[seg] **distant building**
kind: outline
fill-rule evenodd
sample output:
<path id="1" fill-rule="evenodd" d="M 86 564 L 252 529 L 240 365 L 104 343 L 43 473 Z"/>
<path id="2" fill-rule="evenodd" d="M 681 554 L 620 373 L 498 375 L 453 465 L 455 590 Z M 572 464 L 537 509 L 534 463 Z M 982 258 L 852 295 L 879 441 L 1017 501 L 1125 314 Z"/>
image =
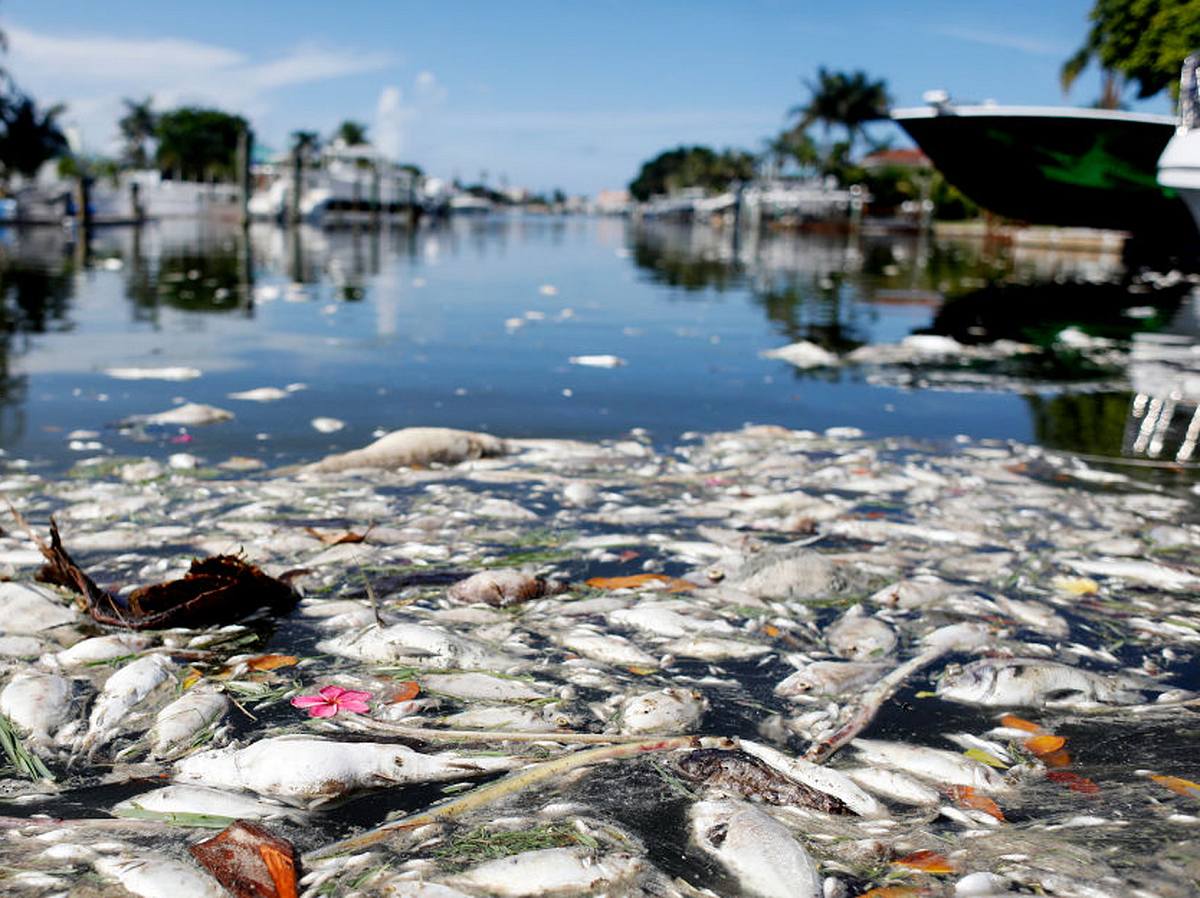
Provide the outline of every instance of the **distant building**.
<path id="1" fill-rule="evenodd" d="M 861 160 L 860 166 L 869 171 L 874 171 L 886 168 L 898 168 L 910 170 L 925 170 L 933 168 L 930 160 L 919 148 L 909 149 L 889 149 L 877 151 L 869 154 Z"/>
<path id="2" fill-rule="evenodd" d="M 631 208 L 632 200 L 630 193 L 626 190 L 620 189 L 601 190 L 594 199 L 593 208 L 597 213 L 614 215 L 625 214 Z"/>

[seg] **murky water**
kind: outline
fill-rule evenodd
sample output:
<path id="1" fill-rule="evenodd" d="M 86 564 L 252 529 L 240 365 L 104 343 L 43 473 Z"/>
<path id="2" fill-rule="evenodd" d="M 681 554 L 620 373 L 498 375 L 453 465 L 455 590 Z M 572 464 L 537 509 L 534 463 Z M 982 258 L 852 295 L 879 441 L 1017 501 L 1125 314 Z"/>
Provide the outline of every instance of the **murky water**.
<path id="1" fill-rule="evenodd" d="M 1062 328 L 1076 324 L 1095 335 L 1127 338 L 1136 330 L 1189 332 L 1186 284 L 1134 293 L 1109 282 L 1122 274 L 1118 258 L 1098 255 L 1000 251 L 900 237 L 764 236 L 748 243 L 705 227 L 641 226 L 619 220 L 520 218 L 461 221 L 409 233 L 254 230 L 249 234 L 189 222 L 97 233 L 87 255 L 54 232 L 8 233 L 0 261 L 5 334 L 0 402 L 0 447 L 51 471 L 102 455 L 163 457 L 184 449 L 214 464 L 234 454 L 255 456 L 271 467 L 365 444 L 376 430 L 419 424 L 455 426 L 514 436 L 610 437 L 643 427 L 660 446 L 684 433 L 760 422 L 820 430 L 835 425 L 860 427 L 870 435 L 1008 437 L 1091 453 L 1118 454 L 1129 441 L 1130 372 L 1097 366 L 1068 353 L 1044 353 L 995 370 L 964 369 L 932 379 L 918 366 L 883 373 L 857 367 L 804 371 L 758 354 L 803 338 L 840 353 L 932 328 L 966 343 L 1005 338 L 1048 345 Z M 203 428 L 117 426 L 130 416 L 164 411 L 183 399 L 229 409 L 235 420 Z M 110 368 L 195 367 L 201 376 L 185 381 L 115 379 Z M 232 392 L 302 384 L 285 398 L 267 403 L 230 399 Z M 615 355 L 626 364 L 611 368 L 572 365 L 572 356 Z M 309 423 L 320 416 L 344 422 L 344 429 L 325 434 Z"/>

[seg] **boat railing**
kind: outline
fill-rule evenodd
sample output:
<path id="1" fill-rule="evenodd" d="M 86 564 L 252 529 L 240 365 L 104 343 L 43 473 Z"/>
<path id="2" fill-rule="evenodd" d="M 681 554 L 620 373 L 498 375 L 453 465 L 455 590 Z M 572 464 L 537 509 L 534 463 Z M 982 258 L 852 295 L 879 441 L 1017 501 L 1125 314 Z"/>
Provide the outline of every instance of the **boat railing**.
<path id="1" fill-rule="evenodd" d="M 1181 71 L 1180 92 L 1180 130 L 1187 131 L 1200 128 L 1200 82 L 1198 82 L 1198 68 L 1200 68 L 1200 52 L 1192 54 L 1185 58 Z"/>

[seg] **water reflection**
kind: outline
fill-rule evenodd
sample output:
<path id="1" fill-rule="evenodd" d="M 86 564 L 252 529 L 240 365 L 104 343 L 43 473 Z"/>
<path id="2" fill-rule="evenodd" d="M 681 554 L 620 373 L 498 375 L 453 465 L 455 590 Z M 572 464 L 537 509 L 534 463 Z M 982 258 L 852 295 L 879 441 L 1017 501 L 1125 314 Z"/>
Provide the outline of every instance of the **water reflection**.
<path id="1" fill-rule="evenodd" d="M 945 438 L 957 433 L 1025 439 L 1090 453 L 1118 453 L 1146 430 L 1145 447 L 1177 437 L 1189 408 L 1136 398 L 1190 389 L 1187 368 L 1189 283 L 1122 286 L 1120 260 L 888 235 L 735 235 L 712 227 L 543 217 L 462 220 L 416 230 L 235 229 L 191 221 L 95 232 L 82 266 L 77 246 L 54 231 L 10 233 L 0 256 L 0 440 L 4 448 L 66 463 L 65 435 L 83 428 L 102 453 L 142 452 L 109 427 L 125 416 L 162 410 L 180 398 L 232 408 L 235 421 L 188 436 L 208 453 L 258 451 L 267 461 L 288 461 L 363 443 L 376 429 L 422 423 L 485 429 L 511 435 L 613 436 L 644 426 L 665 442 L 688 430 L 738 427 L 749 419 L 811 429 L 846 423 L 868 431 Z M 915 364 L 890 380 L 870 367 L 841 366 L 804 371 L 759 353 L 804 339 L 843 356 L 857 348 L 897 343 L 914 333 L 943 334 L 969 346 L 1003 338 L 1037 344 L 1043 351 L 987 367 L 931 372 Z M 1119 341 L 1150 335 L 1183 343 L 1150 344 L 1112 364 L 1050 345 L 1068 324 Z M 113 381 L 104 372 L 112 366 L 193 366 L 204 374 L 189 383 Z M 230 402 L 230 392 L 295 382 L 310 385 L 281 403 L 251 408 Z M 570 364 L 571 357 L 610 353 L 627 363 L 602 372 Z M 338 437 L 316 436 L 307 423 L 315 416 L 338 416 L 348 425 Z M 1130 410 L 1145 412 L 1130 442 Z M 1179 357 L 1175 368 L 1163 364 L 1164 345 Z"/>

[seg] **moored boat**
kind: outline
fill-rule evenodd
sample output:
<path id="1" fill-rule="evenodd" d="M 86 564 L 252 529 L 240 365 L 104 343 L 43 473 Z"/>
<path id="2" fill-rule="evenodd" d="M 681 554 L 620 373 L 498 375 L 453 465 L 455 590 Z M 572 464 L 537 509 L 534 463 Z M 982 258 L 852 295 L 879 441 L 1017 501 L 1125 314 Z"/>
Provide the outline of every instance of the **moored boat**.
<path id="1" fill-rule="evenodd" d="M 1156 177 L 1157 161 L 1176 130 L 1172 117 L 1101 109 L 991 105 L 956 106 L 940 92 L 933 92 L 928 107 L 897 110 L 891 114 L 941 170 L 947 180 L 982 207 L 1005 217 L 1035 224 L 1112 229 L 1144 234 L 1181 234 L 1195 230 L 1186 207 L 1174 190 L 1160 184 Z"/>
<path id="2" fill-rule="evenodd" d="M 1169 141 L 1158 163 L 1159 182 L 1165 187 L 1177 191 L 1189 207 L 1193 216 L 1200 228 L 1200 84 L 1197 77 L 1197 71 L 1200 66 L 1200 52 L 1187 57 L 1183 64 L 1180 87 L 1180 116 L 1176 131 Z"/>

